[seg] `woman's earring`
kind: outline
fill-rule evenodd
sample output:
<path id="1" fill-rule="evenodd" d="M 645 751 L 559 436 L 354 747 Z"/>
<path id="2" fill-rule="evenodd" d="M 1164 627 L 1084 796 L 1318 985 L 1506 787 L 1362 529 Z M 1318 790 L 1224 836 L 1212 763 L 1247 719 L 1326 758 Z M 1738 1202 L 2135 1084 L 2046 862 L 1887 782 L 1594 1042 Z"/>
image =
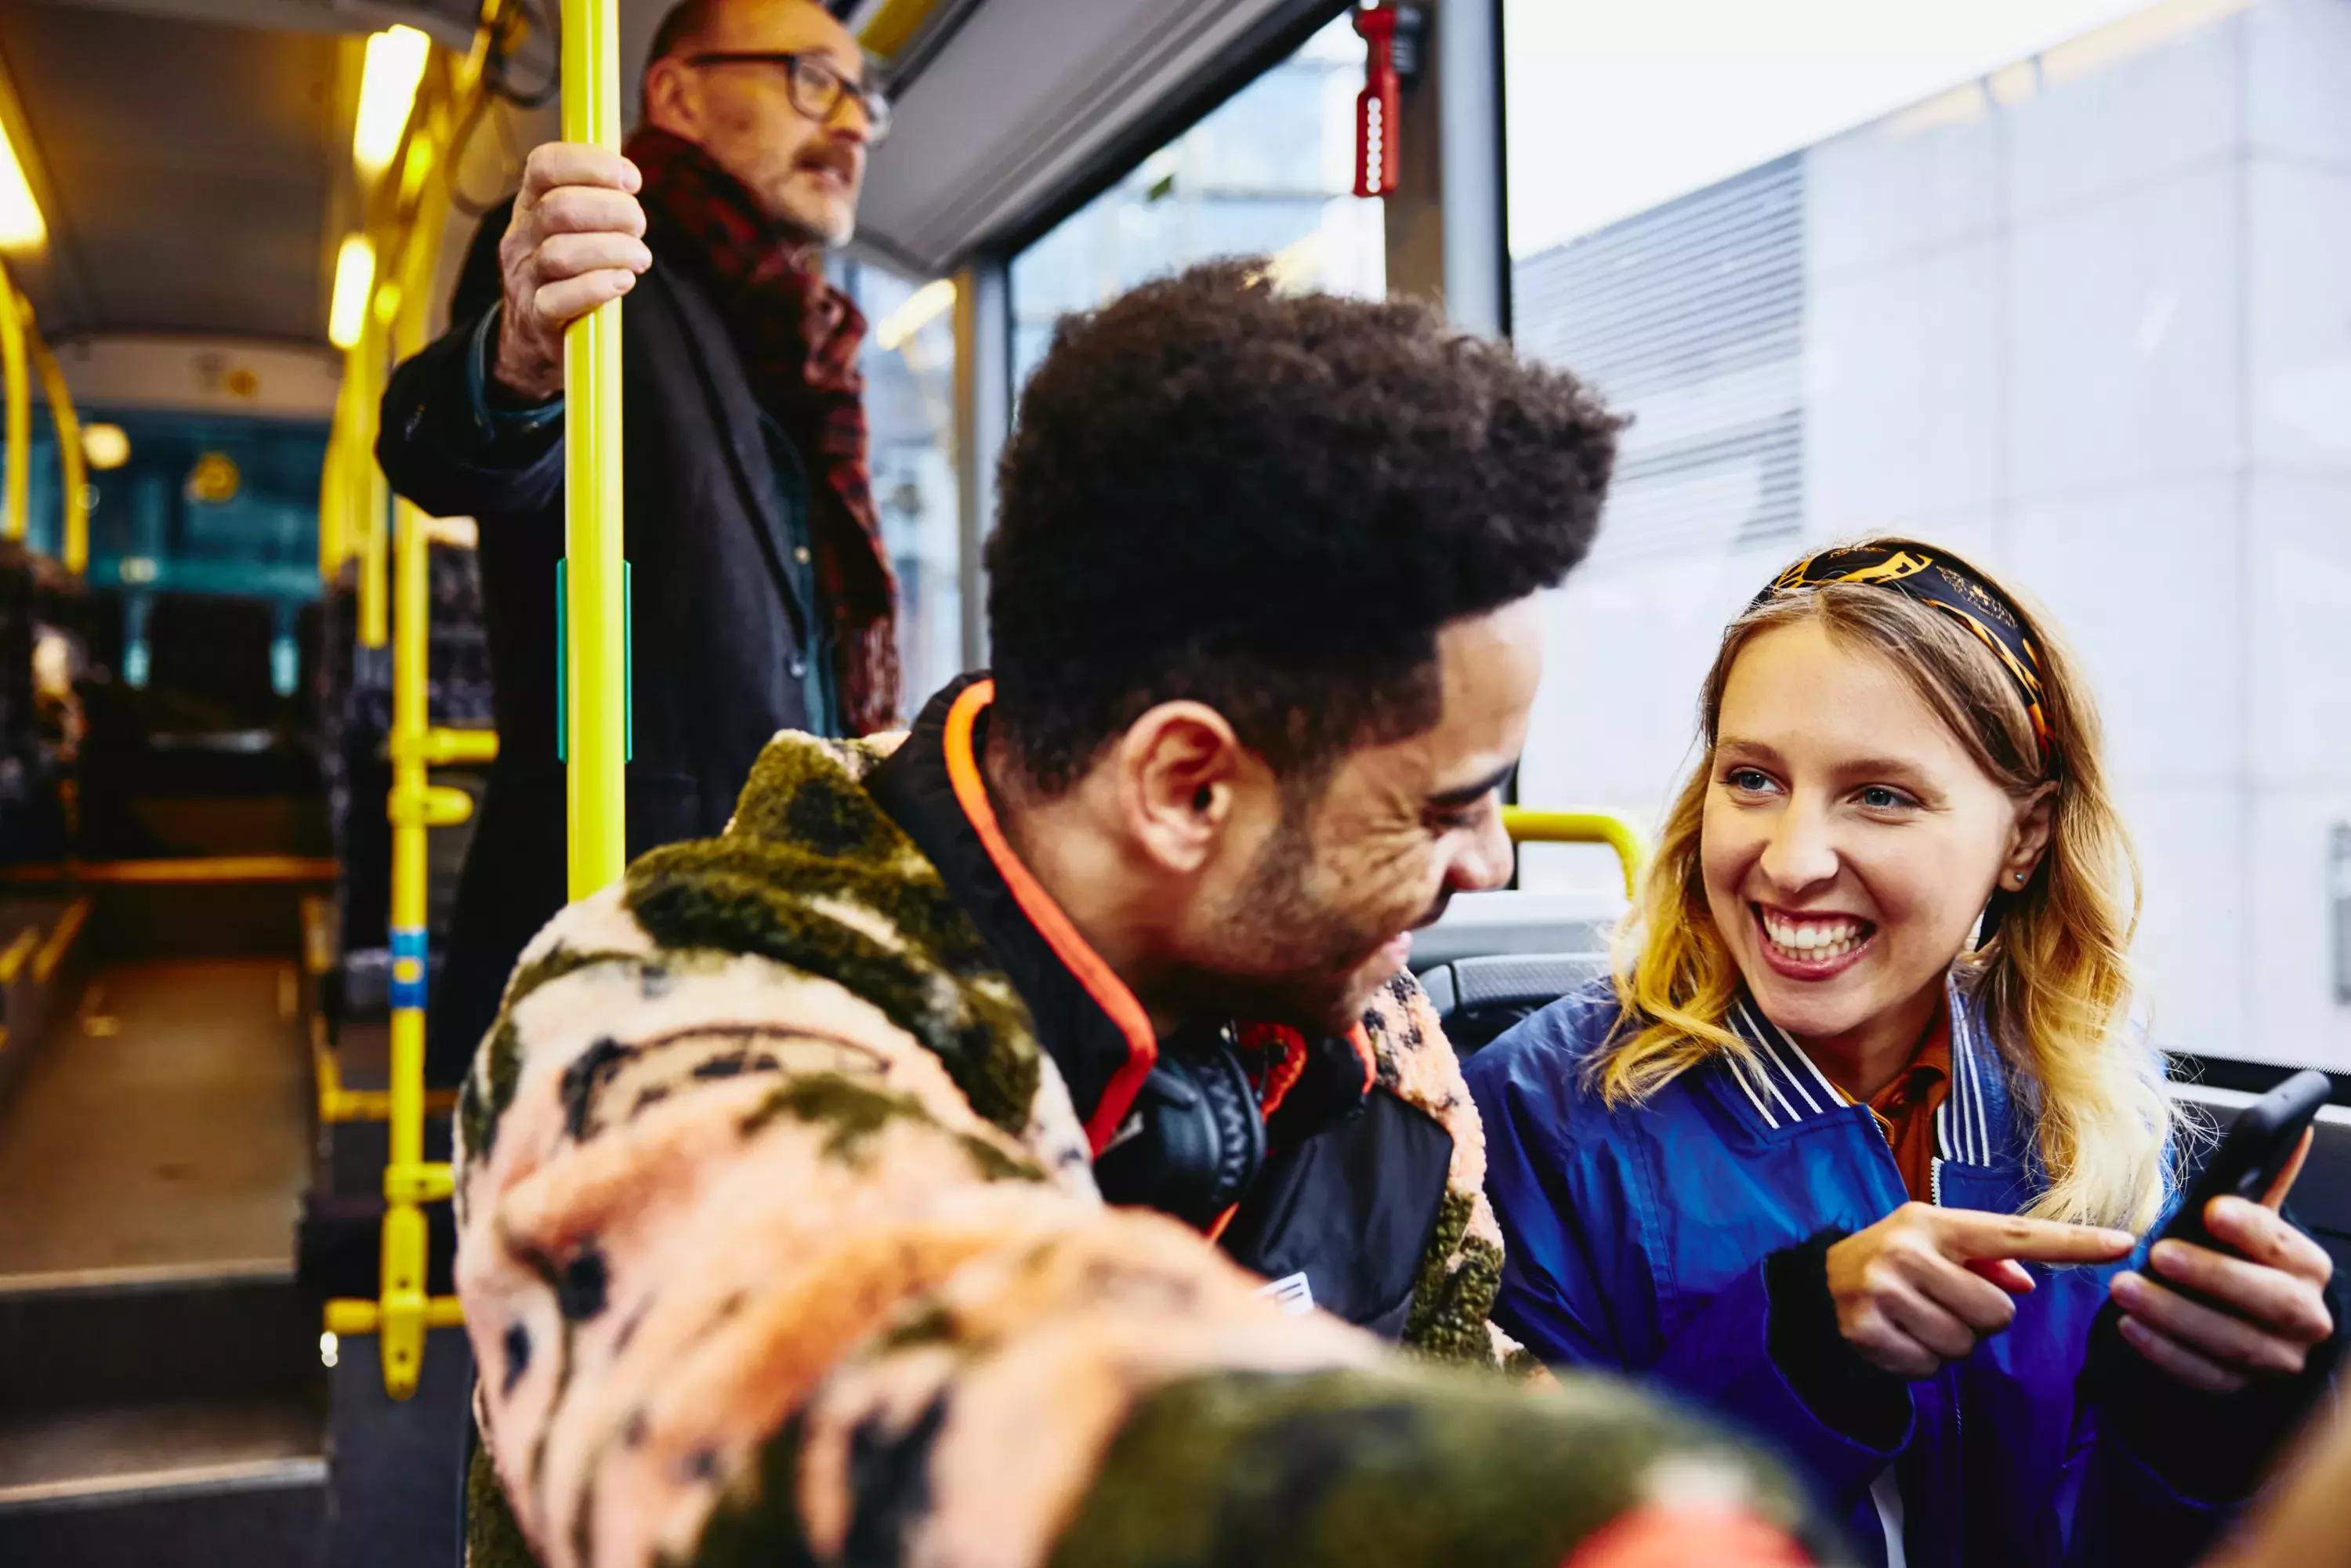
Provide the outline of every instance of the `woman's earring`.
<path id="1" fill-rule="evenodd" d="M 2020 871 L 2013 873 L 2013 879 L 2020 886 L 2026 882 L 2028 875 L 2027 872 Z"/>

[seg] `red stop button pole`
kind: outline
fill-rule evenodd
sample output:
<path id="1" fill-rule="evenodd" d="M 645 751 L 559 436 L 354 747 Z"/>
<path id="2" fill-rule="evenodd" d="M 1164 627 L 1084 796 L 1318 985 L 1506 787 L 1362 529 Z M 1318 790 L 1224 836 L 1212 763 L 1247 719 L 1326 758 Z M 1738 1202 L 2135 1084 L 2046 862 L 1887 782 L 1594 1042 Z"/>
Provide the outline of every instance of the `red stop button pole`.
<path id="1" fill-rule="evenodd" d="M 1355 11 L 1352 25 L 1367 45 L 1366 85 L 1358 97 L 1354 194 L 1359 197 L 1381 197 L 1392 193 L 1397 186 L 1400 163 L 1401 78 L 1394 57 L 1399 15 L 1395 4 L 1384 3 Z"/>

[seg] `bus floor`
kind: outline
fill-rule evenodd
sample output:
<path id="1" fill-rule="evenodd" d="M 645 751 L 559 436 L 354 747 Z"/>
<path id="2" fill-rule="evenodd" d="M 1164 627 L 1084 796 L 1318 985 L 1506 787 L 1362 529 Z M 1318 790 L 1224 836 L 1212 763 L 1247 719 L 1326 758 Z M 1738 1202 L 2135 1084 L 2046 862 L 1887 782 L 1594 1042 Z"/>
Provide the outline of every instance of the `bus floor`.
<path id="1" fill-rule="evenodd" d="M 0 1113 L 0 1559 L 12 1564 L 235 1563 L 249 1568 L 318 1562 L 326 1513 L 326 1394 L 315 1310 L 295 1293 L 294 1228 L 309 1172 L 307 1046 L 294 964 L 270 956 L 239 955 L 114 963 L 92 970 L 77 1003 L 39 1041 Z"/>

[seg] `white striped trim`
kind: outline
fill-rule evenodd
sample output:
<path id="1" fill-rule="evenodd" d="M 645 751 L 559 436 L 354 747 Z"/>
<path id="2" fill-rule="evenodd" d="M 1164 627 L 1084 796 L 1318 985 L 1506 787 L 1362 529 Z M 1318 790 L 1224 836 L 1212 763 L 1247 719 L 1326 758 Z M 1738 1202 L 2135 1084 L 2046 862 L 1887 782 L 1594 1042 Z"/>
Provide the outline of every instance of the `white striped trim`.
<path id="1" fill-rule="evenodd" d="M 1754 1049 L 1753 1058 L 1743 1064 L 1736 1057 L 1727 1059 L 1736 1082 L 1770 1129 L 1821 1116 L 1855 1102 L 1839 1090 L 1793 1038 L 1759 1011 L 1743 995 L 1734 1006 L 1733 1027 Z M 1952 1066 L 1949 1087 L 1935 1116 L 1937 1159 L 1986 1166 L 1992 1159 L 1989 1116 L 1981 1083 L 1983 1068 L 1977 1030 L 1964 998 L 1954 980 L 1948 988 Z M 1776 1114 L 1764 1095 L 1778 1105 L 1782 1114 Z M 1789 1089 L 1802 1102 L 1790 1099 Z M 1761 1094 L 1754 1077 L 1761 1075 Z"/>
<path id="2" fill-rule="evenodd" d="M 1778 1120 L 1758 1096 L 1747 1078 L 1745 1070 L 1736 1056 L 1728 1056 L 1724 1060 L 1737 1083 L 1769 1127 L 1776 1130 L 1780 1124 Z"/>
<path id="3" fill-rule="evenodd" d="M 1804 1100 L 1810 1113 L 1818 1115 L 1823 1108 L 1781 1052 L 1771 1035 L 1781 1032 L 1766 1019 L 1760 1019 L 1743 1001 L 1741 1006 L 1757 1046 Z"/>
<path id="4" fill-rule="evenodd" d="M 1953 1023 L 1954 1095 L 1960 1100 L 1963 1140 L 1970 1164 L 1991 1164 L 1989 1121 L 1981 1087 L 1982 1061 L 1978 1033 L 1964 999 L 1955 984 L 1951 987 L 1949 1004 Z"/>
<path id="5" fill-rule="evenodd" d="M 1738 1005 L 1740 1015 L 1746 1027 L 1746 1035 L 1805 1103 L 1811 1115 L 1819 1116 L 1849 1102 L 1788 1033 L 1755 1010 L 1743 998 Z M 1817 1099 L 1804 1079 L 1807 1074 L 1821 1092 Z M 1792 1116 L 1796 1113 L 1784 1094 L 1778 1094 L 1783 1104 L 1788 1104 Z M 1791 1061 L 1802 1064 L 1805 1073 L 1800 1074 Z"/>
<path id="6" fill-rule="evenodd" d="M 1751 1030 L 1749 1041 L 1758 1048 L 1759 1054 L 1754 1065 L 1761 1078 L 1763 1086 L 1779 1103 L 1792 1124 L 1805 1119 L 1778 1084 L 1777 1077 L 1786 1077 L 1792 1085 L 1794 1079 L 1782 1063 L 1778 1064 L 1771 1042 L 1756 1025 L 1753 1014 L 1747 1012 L 1743 1001 L 1740 1005 Z M 1771 1068 L 1780 1064 L 1780 1072 L 1775 1075 Z"/>

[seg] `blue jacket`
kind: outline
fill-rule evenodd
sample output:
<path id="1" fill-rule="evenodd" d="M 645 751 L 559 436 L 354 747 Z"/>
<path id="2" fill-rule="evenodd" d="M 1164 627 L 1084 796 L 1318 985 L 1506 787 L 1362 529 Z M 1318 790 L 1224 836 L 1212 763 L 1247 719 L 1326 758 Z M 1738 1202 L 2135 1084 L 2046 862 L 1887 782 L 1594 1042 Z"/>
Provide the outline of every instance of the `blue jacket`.
<path id="1" fill-rule="evenodd" d="M 1814 1478 L 1870 1562 L 1887 1563 L 1889 1533 L 1898 1531 L 1909 1568 L 2085 1563 L 2146 1568 L 2191 1561 L 2226 1515 L 2168 1487 L 2075 1390 L 2090 1329 L 2119 1268 L 2031 1268 L 2036 1282 L 2009 1327 L 1931 1378 L 1911 1384 L 1909 1425 L 1893 1447 L 1876 1449 L 1822 1421 L 1788 1384 L 1768 1352 L 1767 1257 L 1831 1228 L 1858 1232 L 1908 1201 L 1897 1167 L 1866 1106 L 1845 1103 L 1792 1040 L 1742 1004 L 1730 1021 L 1756 1048 L 1760 1071 L 1719 1058 L 1677 1079 L 1639 1110 L 1612 1111 L 1584 1082 L 1583 1067 L 1616 1025 L 1620 1009 L 1605 980 L 1556 1001 L 1468 1061 L 1466 1072 L 1489 1138 L 1489 1190 L 1508 1243 L 1497 1321 L 1543 1359 L 1644 1375 L 1772 1440 Z M 1934 1202 L 2007 1214 L 2024 1207 L 2037 1182 L 2031 1119 L 1966 998 L 1952 987 L 1952 1087 L 1938 1118 Z"/>

